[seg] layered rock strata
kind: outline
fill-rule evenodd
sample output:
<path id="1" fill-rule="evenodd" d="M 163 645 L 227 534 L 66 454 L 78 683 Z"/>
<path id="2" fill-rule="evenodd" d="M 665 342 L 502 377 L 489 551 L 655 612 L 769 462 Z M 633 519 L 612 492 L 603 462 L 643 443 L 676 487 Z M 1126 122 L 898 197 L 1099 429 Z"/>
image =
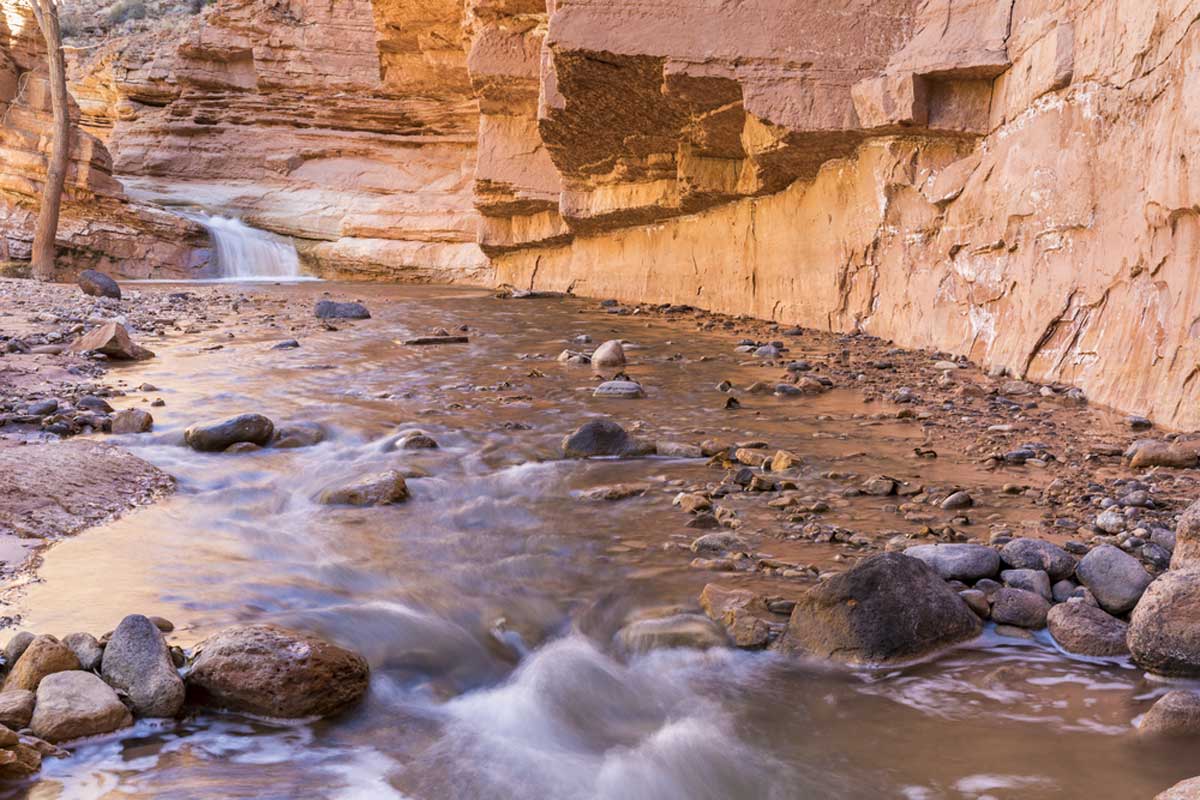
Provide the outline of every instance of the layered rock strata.
<path id="1" fill-rule="evenodd" d="M 132 202 L 113 175 L 109 153 L 97 138 L 74 126 L 71 159 L 58 235 L 61 277 L 89 268 L 118 272 L 129 277 L 187 277 L 202 269 L 208 261 L 207 240 L 198 226 L 162 210 Z M 34 224 L 51 146 L 50 92 L 46 75 L 45 45 L 29 6 L 24 0 L 0 0 L 0 262 L 29 260 Z M 72 108 L 72 120 L 79 120 L 78 108 Z"/>

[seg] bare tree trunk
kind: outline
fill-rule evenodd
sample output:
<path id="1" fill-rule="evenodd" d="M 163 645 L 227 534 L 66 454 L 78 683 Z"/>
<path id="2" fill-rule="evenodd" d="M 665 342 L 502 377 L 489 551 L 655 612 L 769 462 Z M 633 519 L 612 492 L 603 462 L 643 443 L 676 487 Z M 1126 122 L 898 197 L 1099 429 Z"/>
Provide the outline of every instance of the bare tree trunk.
<path id="1" fill-rule="evenodd" d="M 55 243 L 70 150 L 70 125 L 65 67 L 57 6 L 55 0 L 29 0 L 45 40 L 48 60 L 48 68 L 54 126 L 52 147 L 42 199 L 36 224 L 32 255 L 32 273 L 37 280 L 50 281 L 55 273 Z"/>

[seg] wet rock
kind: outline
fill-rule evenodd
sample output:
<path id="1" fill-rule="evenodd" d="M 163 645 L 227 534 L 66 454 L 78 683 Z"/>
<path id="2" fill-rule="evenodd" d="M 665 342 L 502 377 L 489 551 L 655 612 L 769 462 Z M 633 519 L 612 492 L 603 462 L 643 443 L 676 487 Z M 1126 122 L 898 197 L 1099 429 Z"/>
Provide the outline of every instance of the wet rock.
<path id="1" fill-rule="evenodd" d="M 47 398 L 47 399 L 36 401 L 28 405 L 25 410 L 25 413 L 33 416 L 44 417 L 54 413 L 58 408 L 59 404 L 57 399 L 53 398 Z"/>
<path id="2" fill-rule="evenodd" d="M 17 780 L 33 775 L 39 770 L 42 760 L 41 754 L 35 749 L 25 744 L 18 739 L 17 743 L 0 749 L 0 780 Z"/>
<path id="3" fill-rule="evenodd" d="M 120 411 L 112 416 L 110 432 L 114 434 L 137 434 L 150 431 L 153 426 L 153 418 L 151 414 L 141 409 L 132 408 Z"/>
<path id="4" fill-rule="evenodd" d="M 4 685 L 4 691 L 19 689 L 35 691 L 41 681 L 48 675 L 65 670 L 78 670 L 80 666 L 78 660 L 72 651 L 53 636 L 41 635 L 34 638 L 11 669 Z"/>
<path id="5" fill-rule="evenodd" d="M 1151 672 L 1169 677 L 1200 678 L 1200 600 L 1200 567 L 1168 571 L 1150 584 L 1132 614 L 1127 640 L 1134 662 Z"/>
<path id="6" fill-rule="evenodd" d="M 1180 782 L 1163 792 L 1157 795 L 1153 800 L 1200 800 L 1200 777 L 1195 777 Z"/>
<path id="7" fill-rule="evenodd" d="M 586 500 L 593 501 L 617 501 L 643 495 L 651 488 L 649 484 L 616 484 L 598 487 L 584 491 L 581 496 Z"/>
<path id="8" fill-rule="evenodd" d="M 288 630 L 274 625 L 257 624 L 234 626 L 217 633 L 202 644 L 187 680 L 188 689 L 205 705 L 276 718 L 296 718 L 330 715 L 359 700 L 366 693 L 369 677 L 368 664 L 360 655 L 312 635 Z"/>
<path id="9" fill-rule="evenodd" d="M 281 426 L 276 429 L 271 446 L 280 449 L 292 449 L 313 446 L 323 441 L 326 437 L 326 432 L 323 426 L 314 422 L 298 422 Z"/>
<path id="10" fill-rule="evenodd" d="M 701 446 L 686 443 L 663 441 L 657 441 L 655 447 L 657 455 L 662 456 L 676 458 L 703 458 L 704 454 Z"/>
<path id="11" fill-rule="evenodd" d="M 1076 577 L 1093 595 L 1102 608 L 1112 614 L 1123 614 L 1133 609 L 1152 579 L 1135 557 L 1112 545 L 1101 545 L 1088 553 L 1079 563 L 1076 570 Z"/>
<path id="12" fill-rule="evenodd" d="M 700 605 L 710 618 L 724 626 L 728 635 L 736 646 L 744 648 L 758 648 L 766 645 L 770 635 L 770 627 L 764 619 L 771 613 L 763 597 L 745 589 L 729 589 L 710 583 L 705 586 L 700 596 Z"/>
<path id="13" fill-rule="evenodd" d="M 1099 608 L 1082 600 L 1076 599 L 1053 606 L 1047 614 L 1047 623 L 1050 633 L 1064 650 L 1081 655 L 1099 657 L 1114 657 L 1129 653 L 1126 641 L 1128 625 Z"/>
<path id="14" fill-rule="evenodd" d="M 712 509 L 712 501 L 708 496 L 698 493 L 681 493 L 674 498 L 673 503 L 686 513 L 694 514 Z"/>
<path id="15" fill-rule="evenodd" d="M 729 641 L 723 627 L 707 617 L 697 614 L 679 614 L 661 618 L 637 620 L 626 625 L 617 632 L 615 639 L 619 647 L 626 653 L 643 653 L 659 649 L 681 648 L 704 649 L 729 646 Z"/>
<path id="16" fill-rule="evenodd" d="M 184 434 L 185 442 L 193 449 L 204 452 L 220 452 L 237 443 L 248 443 L 261 447 L 269 443 L 274 433 L 274 426 L 271 420 L 261 414 L 247 413 L 219 422 L 193 425 L 186 429 Z"/>
<path id="17" fill-rule="evenodd" d="M 562 440 L 562 448 L 567 458 L 584 458 L 602 456 L 627 456 L 644 454 L 647 448 L 641 446 L 618 424 L 609 420 L 594 420 L 581 426 Z"/>
<path id="18" fill-rule="evenodd" d="M 996 592 L 993 599 L 992 610 L 992 618 L 995 622 L 1028 629 L 1039 629 L 1046 626 L 1047 613 L 1050 609 L 1050 603 L 1039 594 L 1021 589 L 1005 587 Z"/>
<path id="19" fill-rule="evenodd" d="M 772 458 L 770 462 L 770 470 L 773 472 L 782 472 L 793 468 L 799 466 L 802 460 L 799 456 L 787 451 L 779 450 Z"/>
<path id="20" fill-rule="evenodd" d="M 1200 499 L 1189 505 L 1182 514 L 1176 528 L 1171 547 L 1172 552 L 1171 568 L 1179 569 L 1191 566 L 1200 566 Z M 1167 542 L 1158 542 L 1161 546 Z"/>
<path id="21" fill-rule="evenodd" d="M 272 345 L 271 350 L 282 350 L 299 348 L 301 346 L 299 341 L 295 339 L 287 339 Z"/>
<path id="22" fill-rule="evenodd" d="M 69 352 L 80 353 L 90 351 L 100 353 L 114 360 L 144 360 L 154 356 L 153 352 L 134 343 L 123 325 L 115 322 L 110 322 L 101 325 L 75 340 L 68 348 Z"/>
<path id="23" fill-rule="evenodd" d="M 896 480 L 887 476 L 876 476 L 871 478 L 863 484 L 862 491 L 868 495 L 879 496 L 889 496 L 895 494 L 899 484 Z"/>
<path id="24" fill-rule="evenodd" d="M 87 671 L 93 671 L 100 668 L 103 654 L 103 649 L 97 639 L 89 633 L 83 632 L 69 634 L 62 641 L 75 655 L 78 660 L 81 669 Z"/>
<path id="25" fill-rule="evenodd" d="M 35 638 L 34 634 L 27 632 L 19 632 L 11 637 L 6 644 L 3 651 L 4 661 L 7 668 L 11 669 L 13 666 Z"/>
<path id="26" fill-rule="evenodd" d="M 1132 444 L 1126 452 L 1132 469 L 1144 469 L 1154 467 L 1187 468 L 1195 467 L 1200 459 L 1200 453 L 1195 446 L 1185 446 L 1158 440 L 1141 440 Z"/>
<path id="27" fill-rule="evenodd" d="M 356 302 L 340 302 L 329 300 L 321 300 L 316 303 L 314 310 L 315 316 L 320 319 L 364 319 L 372 317 L 369 311 L 363 304 Z"/>
<path id="28" fill-rule="evenodd" d="M 389 470 L 368 476 L 348 484 L 327 488 L 319 494 L 318 501 L 323 504 L 336 505 L 371 506 L 399 503 L 408 499 L 409 494 L 404 477 L 397 470 Z"/>
<path id="29" fill-rule="evenodd" d="M 594 367 L 600 369 L 611 369 L 623 367 L 626 363 L 626 358 L 622 343 L 618 340 L 610 340 L 601 344 L 591 355 L 591 362 Z"/>
<path id="30" fill-rule="evenodd" d="M 707 554 L 722 553 L 730 551 L 747 549 L 747 543 L 735 534 L 727 531 L 722 531 L 703 535 L 694 540 L 690 547 L 693 552 L 699 554 Z"/>
<path id="31" fill-rule="evenodd" d="M 162 633 L 169 633 L 175 630 L 175 625 L 169 620 L 160 616 L 149 616 L 147 617 L 154 626 Z"/>
<path id="32" fill-rule="evenodd" d="M 635 399 L 644 397 L 645 393 L 641 385 L 633 381 L 620 380 L 602 382 L 594 391 L 594 396 L 621 399 Z"/>
<path id="33" fill-rule="evenodd" d="M 1144 736 L 1189 737 L 1200 737 L 1200 694 L 1189 690 L 1173 690 L 1159 698 L 1139 722 L 1137 728 L 1138 734 Z"/>
<path id="34" fill-rule="evenodd" d="M 1053 581 L 1061 580 L 1074 574 L 1076 567 L 1076 559 L 1058 546 L 1042 540 L 1027 538 L 1018 538 L 1006 543 L 1000 551 L 1000 555 L 1005 564 L 1017 569 L 1037 569 L 1045 571 Z"/>
<path id="35" fill-rule="evenodd" d="M 127 615 L 113 633 L 104 650 L 101 673 L 106 682 L 126 696 L 133 711 L 144 717 L 171 718 L 178 714 L 184 702 L 184 686 L 171 660 L 168 648 L 158 627 L 144 615 Z"/>
<path id="36" fill-rule="evenodd" d="M 120 300 L 122 295 L 119 285 L 109 276 L 101 272 L 89 269 L 81 272 L 77 279 L 77 284 L 84 293 L 91 296 L 104 297 Z"/>
<path id="37" fill-rule="evenodd" d="M 404 344 L 410 346 L 420 346 L 454 344 L 464 344 L 469 342 L 469 337 L 462 335 L 454 335 L 444 334 L 442 335 L 435 335 L 415 337 L 405 340 Z"/>
<path id="38" fill-rule="evenodd" d="M 988 595 L 982 591 L 977 589 L 959 590 L 959 596 L 964 600 L 974 613 L 982 619 L 987 619 L 990 614 L 990 605 Z"/>
<path id="39" fill-rule="evenodd" d="M 20 689 L 12 689 L 0 692 L 0 726 L 5 726 L 13 730 L 19 730 L 28 726 L 33 713 L 35 702 L 35 695 L 32 691 Z"/>
<path id="40" fill-rule="evenodd" d="M 1001 579 L 1007 586 L 1032 592 L 1038 594 L 1049 602 L 1053 597 L 1051 586 L 1048 574 L 1042 570 L 1024 569 L 1014 569 L 1001 571 Z"/>
<path id="41" fill-rule="evenodd" d="M 432 449 L 439 449 L 439 444 L 435 439 L 421 431 L 410 431 L 401 435 L 395 443 L 395 447 L 399 449 L 411 450 Z"/>
<path id="42" fill-rule="evenodd" d="M 55 743 L 111 732 L 132 725 L 132 715 L 113 689 L 91 672 L 73 670 L 56 673 L 43 680 L 37 691 L 35 708 L 30 725 L 35 735 L 48 742 Z"/>
<path id="43" fill-rule="evenodd" d="M 980 579 L 994 576 L 1000 571 L 1000 556 L 994 548 L 976 544 L 960 543 L 937 543 L 910 547 L 903 551 L 905 555 L 921 560 L 933 568 L 938 575 L 947 580 L 959 580 L 972 583 Z"/>
<path id="44" fill-rule="evenodd" d="M 956 491 L 944 499 L 940 506 L 944 510 L 955 510 L 967 508 L 974 505 L 974 500 L 966 491 Z"/>
<path id="45" fill-rule="evenodd" d="M 887 553 L 869 557 L 847 572 L 837 574 L 799 596 L 781 646 L 786 650 L 861 664 L 883 664 L 911 660 L 977 635 L 981 624 L 979 618 L 933 569 L 920 560 L 896 553 Z"/>
<path id="46" fill-rule="evenodd" d="M 1079 587 L 1074 581 L 1064 579 L 1053 584 L 1051 588 L 1051 596 L 1055 603 L 1060 603 L 1065 602 L 1069 597 L 1073 596 Z"/>

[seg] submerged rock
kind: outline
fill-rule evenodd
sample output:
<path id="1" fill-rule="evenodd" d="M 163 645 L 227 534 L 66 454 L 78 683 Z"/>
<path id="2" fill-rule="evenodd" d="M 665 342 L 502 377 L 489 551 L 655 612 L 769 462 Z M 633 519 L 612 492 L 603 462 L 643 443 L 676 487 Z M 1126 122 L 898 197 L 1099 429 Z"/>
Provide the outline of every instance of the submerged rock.
<path id="1" fill-rule="evenodd" d="M 909 661 L 978 635 L 981 628 L 980 620 L 961 597 L 926 563 L 899 553 L 886 553 L 869 557 L 850 570 L 834 576 L 803 593 L 797 601 L 781 646 L 785 650 L 858 664 L 884 664 Z"/>
<path id="2" fill-rule="evenodd" d="M 1200 598 L 1200 567 L 1191 567 L 1186 569 L 1169 571 L 1150 584 L 1132 614 L 1127 641 L 1133 659 L 1140 667 L 1157 674 L 1171 677 L 1200 678 Z"/>
<path id="3" fill-rule="evenodd" d="M 329 488 L 321 492 L 318 499 L 321 504 L 331 505 L 371 506 L 398 503 L 408 500 L 409 494 L 406 482 L 401 473 L 395 470 L 388 470 L 383 472 L 367 476 L 351 483 Z"/>
<path id="4" fill-rule="evenodd" d="M 1137 730 L 1141 736 L 1163 736 L 1200 737 L 1200 694 L 1189 690 L 1173 690 L 1159 698 L 1139 722 Z"/>
<path id="5" fill-rule="evenodd" d="M 644 397 L 645 393 L 641 385 L 633 381 L 623 380 L 612 380 L 600 384 L 594 391 L 594 396 L 622 399 L 634 399 Z"/>
<path id="6" fill-rule="evenodd" d="M 326 439 L 326 432 L 323 426 L 314 422 L 298 422 L 285 425 L 276 428 L 271 446 L 280 449 L 289 449 L 306 447 L 318 444 Z"/>
<path id="7" fill-rule="evenodd" d="M 132 724 L 132 717 L 129 710 L 110 686 L 91 672 L 74 670 L 56 673 L 43 680 L 36 694 L 36 703 L 30 726 L 36 736 L 53 743 L 112 732 Z"/>
<path id="8" fill-rule="evenodd" d="M 291 631 L 274 625 L 258 624 L 234 626 L 219 632 L 200 645 L 199 653 L 187 678 L 187 685 L 202 704 L 276 718 L 297 718 L 330 715 L 359 700 L 367 690 L 369 675 L 368 664 L 360 655 L 309 634 Z"/>
<path id="9" fill-rule="evenodd" d="M 372 317 L 369 311 L 363 304 L 356 302 L 340 302 L 329 300 L 322 300 L 317 302 L 314 311 L 315 316 L 320 319 L 364 319 Z"/>
<path id="10" fill-rule="evenodd" d="M 89 269 L 81 272 L 77 279 L 77 283 L 82 291 L 89 296 L 106 297 L 119 300 L 122 296 L 121 290 L 117 282 L 109 276 L 101 272 Z"/>
<path id="11" fill-rule="evenodd" d="M 1098 657 L 1113 657 L 1129 653 L 1126 641 L 1128 624 L 1109 614 L 1102 609 L 1082 600 L 1077 599 L 1053 606 L 1047 614 L 1047 625 L 1052 636 L 1064 650 L 1075 654 Z"/>
<path id="12" fill-rule="evenodd" d="M 132 708 L 139 716 L 165 718 L 175 717 L 182 708 L 185 692 L 183 683 L 175 669 L 166 643 L 157 626 L 145 616 L 136 614 L 125 617 L 113 633 L 104 650 L 101 669 L 103 678 L 107 683 L 125 694 Z"/>
<path id="13" fill-rule="evenodd" d="M 728 635 L 736 646 L 744 648 L 758 648 L 766 645 L 770 636 L 770 627 L 765 620 L 771 613 L 763 597 L 749 590 L 726 588 L 710 583 L 705 586 L 700 596 L 700 605 L 710 618 L 724 626 Z"/>
<path id="14" fill-rule="evenodd" d="M 704 649 L 729 646 L 729 641 L 723 627 L 707 617 L 699 614 L 678 614 L 667 617 L 637 620 L 626 625 L 617 632 L 616 641 L 623 651 L 630 653 L 642 653 L 657 649 L 682 648 Z"/>
<path id="15" fill-rule="evenodd" d="M 271 420 L 261 414 L 247 413 L 219 422 L 193 425 L 186 429 L 184 434 L 185 442 L 193 449 L 204 452 L 220 452 L 238 443 L 248 443 L 261 447 L 269 443 L 274 433 L 274 426 Z"/>
<path id="16" fill-rule="evenodd" d="M 151 414 L 141 409 L 132 408 L 119 411 L 112 416 L 110 432 L 114 434 L 134 434 L 148 432 L 153 428 L 153 418 Z"/>
<path id="17" fill-rule="evenodd" d="M 626 363 L 626 357 L 622 343 L 618 340 L 608 340 L 597 347 L 590 357 L 593 367 L 600 369 L 610 369 L 623 367 Z"/>

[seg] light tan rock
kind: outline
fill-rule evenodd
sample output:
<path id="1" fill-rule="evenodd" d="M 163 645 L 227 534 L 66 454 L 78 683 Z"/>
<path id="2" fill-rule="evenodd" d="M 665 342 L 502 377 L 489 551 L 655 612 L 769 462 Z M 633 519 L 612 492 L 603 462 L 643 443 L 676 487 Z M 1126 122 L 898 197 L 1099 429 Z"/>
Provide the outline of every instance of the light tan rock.
<path id="1" fill-rule="evenodd" d="M 40 635 L 34 639 L 10 671 L 4 683 L 4 692 L 18 690 L 35 691 L 46 676 L 66 670 L 78 670 L 80 665 L 75 655 L 68 647 L 50 635 Z"/>
<path id="2" fill-rule="evenodd" d="M 36 705 L 30 726 L 36 736 L 46 741 L 54 743 L 111 732 L 132 724 L 132 715 L 111 687 L 93 673 L 79 670 L 70 670 L 49 675 L 38 688 Z"/>

